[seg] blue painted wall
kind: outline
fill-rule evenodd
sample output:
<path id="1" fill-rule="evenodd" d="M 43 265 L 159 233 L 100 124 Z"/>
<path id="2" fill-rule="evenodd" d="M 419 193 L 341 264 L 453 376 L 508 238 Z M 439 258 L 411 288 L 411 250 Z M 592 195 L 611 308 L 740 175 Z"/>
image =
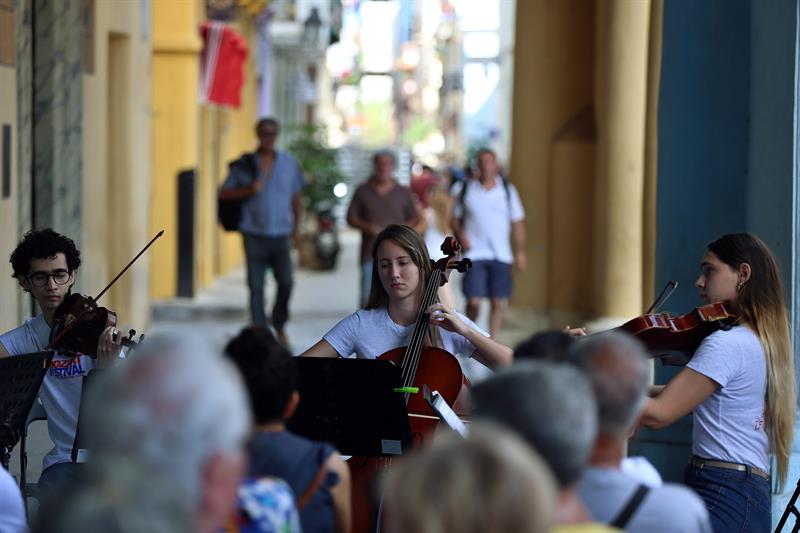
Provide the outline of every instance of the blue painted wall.
<path id="1" fill-rule="evenodd" d="M 682 312 L 699 303 L 693 285 L 705 243 L 723 233 L 748 230 L 760 236 L 772 249 L 781 266 L 792 316 L 794 346 L 799 346 L 800 305 L 799 242 L 797 135 L 797 55 L 798 3 L 793 0 L 706 0 L 699 2 L 677 0 L 664 3 L 662 70 L 659 107 L 659 153 L 657 202 L 656 291 L 672 278 L 681 284 L 666 308 Z M 667 478 L 678 480 L 689 455 L 691 424 L 688 418 L 666 431 L 640 433 L 630 451 L 647 454 Z M 800 475 L 800 447 L 797 430 L 788 484 L 783 494 L 773 499 L 773 523 L 777 522 Z M 658 368 L 655 379 L 661 384 L 675 373 L 675 369 Z"/>
<path id="2" fill-rule="evenodd" d="M 659 99 L 656 270 L 656 292 L 670 280 L 677 280 L 680 285 L 663 309 L 683 314 L 700 304 L 694 284 L 699 272 L 699 262 L 707 242 L 724 233 L 743 231 L 746 227 L 750 85 L 750 32 L 751 6 L 748 0 L 705 0 L 701 2 L 674 1 L 664 2 L 662 67 Z M 688 417 L 672 427 L 656 432 L 642 430 L 631 447 L 631 453 L 643 453 L 651 459 L 665 478 L 679 481 L 690 454 L 691 423 Z M 662 367 L 656 363 L 656 383 L 664 383 L 676 372 L 673 367 Z"/>

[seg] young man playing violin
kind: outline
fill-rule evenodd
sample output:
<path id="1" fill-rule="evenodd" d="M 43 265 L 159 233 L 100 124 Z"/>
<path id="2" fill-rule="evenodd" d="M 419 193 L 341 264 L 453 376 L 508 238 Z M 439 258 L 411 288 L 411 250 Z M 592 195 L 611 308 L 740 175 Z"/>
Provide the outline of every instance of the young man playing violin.
<path id="1" fill-rule="evenodd" d="M 14 276 L 24 291 L 32 294 L 41 310 L 40 314 L 27 320 L 20 326 L 0 336 L 0 357 L 12 356 L 44 351 L 48 348 L 55 312 L 69 295 L 81 262 L 80 253 L 72 240 L 49 229 L 27 232 L 10 256 Z M 71 463 L 71 452 L 74 443 L 84 376 L 95 367 L 120 357 L 121 335 L 111 326 L 102 332 L 98 343 L 97 360 L 82 354 L 55 354 L 39 391 L 39 396 L 47 416 L 48 432 L 55 446 L 44 457 L 39 487 L 44 496 L 58 491 L 77 477 L 81 469 L 80 465 Z"/>

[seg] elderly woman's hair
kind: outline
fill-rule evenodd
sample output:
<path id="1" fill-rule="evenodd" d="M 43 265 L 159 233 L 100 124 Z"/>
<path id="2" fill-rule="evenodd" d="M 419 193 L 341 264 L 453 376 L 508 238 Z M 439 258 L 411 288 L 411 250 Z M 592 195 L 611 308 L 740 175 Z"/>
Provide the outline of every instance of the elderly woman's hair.
<path id="1" fill-rule="evenodd" d="M 549 531 L 553 523 L 556 504 L 556 486 L 547 466 L 526 444 L 513 434 L 500 428 L 488 428 L 478 423 L 472 425 L 468 439 L 452 434 L 439 439 L 429 448 L 409 457 L 389 472 L 384 500 L 389 533 L 413 532 L 418 533 L 482 533 L 492 531 L 501 531 L 507 533 L 543 533 Z"/>

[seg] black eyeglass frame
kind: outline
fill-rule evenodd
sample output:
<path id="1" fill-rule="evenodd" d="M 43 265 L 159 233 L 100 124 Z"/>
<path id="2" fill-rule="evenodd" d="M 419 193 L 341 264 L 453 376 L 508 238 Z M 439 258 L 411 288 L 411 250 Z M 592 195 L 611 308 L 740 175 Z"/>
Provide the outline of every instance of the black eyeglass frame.
<path id="1" fill-rule="evenodd" d="M 39 288 L 47 286 L 48 283 L 51 277 L 56 285 L 64 285 L 68 283 L 71 277 L 71 273 L 69 270 L 59 269 L 52 272 L 37 272 L 27 276 L 26 277 L 31 284 Z M 67 275 L 61 282 L 57 277 Z M 38 282 L 34 279 L 40 280 Z"/>

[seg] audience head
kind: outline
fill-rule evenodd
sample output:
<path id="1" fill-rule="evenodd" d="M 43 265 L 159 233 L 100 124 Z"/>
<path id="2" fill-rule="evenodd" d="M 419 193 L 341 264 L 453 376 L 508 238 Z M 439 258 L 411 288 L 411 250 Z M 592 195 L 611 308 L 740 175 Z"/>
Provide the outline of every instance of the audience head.
<path id="1" fill-rule="evenodd" d="M 644 346 L 640 341 L 625 333 L 611 331 L 598 334 L 575 343 L 570 354 L 571 360 L 585 370 L 594 390 L 598 411 L 598 430 L 600 434 L 616 436 L 623 439 L 627 438 L 644 404 L 649 380 L 648 357 Z"/>
<path id="2" fill-rule="evenodd" d="M 141 465 L 123 461 L 117 461 L 102 468 L 92 468 L 95 474 L 75 490 L 62 495 L 46 513 L 40 513 L 34 533 L 83 533 L 89 531 L 108 533 L 168 533 L 193 531 L 195 527 L 193 520 L 195 514 L 173 484 L 173 480 Z"/>
<path id="3" fill-rule="evenodd" d="M 500 428 L 483 427 L 480 423 L 471 425 L 469 437 L 465 440 L 455 434 L 449 434 L 437 439 L 432 446 L 406 458 L 389 472 L 384 501 L 386 506 L 387 530 L 391 533 L 411 531 L 418 533 L 482 533 L 486 532 L 533 533 L 550 531 L 555 516 L 556 490 L 550 471 L 537 455 L 516 436 Z"/>
<path id="4" fill-rule="evenodd" d="M 571 335 L 559 330 L 551 330 L 536 333 L 527 339 L 518 344 L 514 351 L 514 361 L 531 360 L 551 360 L 555 362 L 563 362 L 568 350 L 575 340 Z"/>
<path id="5" fill-rule="evenodd" d="M 586 465 L 596 437 L 597 419 L 595 399 L 588 381 L 581 371 L 571 365 L 542 361 L 520 362 L 499 372 L 474 387 L 472 391 L 473 413 L 475 420 L 488 420 L 509 428 L 518 434 L 549 464 L 562 490 L 569 488 L 578 480 L 582 470 Z"/>
<path id="6" fill-rule="evenodd" d="M 264 424 L 281 420 L 291 415 L 286 413 L 287 406 L 296 402 L 297 373 L 293 357 L 277 340 L 269 330 L 260 326 L 248 326 L 229 342 L 225 349 L 225 354 L 239 370 L 248 391 L 253 414 L 256 424 Z"/>
<path id="7" fill-rule="evenodd" d="M 87 426 L 91 448 L 97 459 L 112 465 L 116 459 L 140 463 L 145 467 L 162 473 L 172 479 L 197 511 L 198 530 L 210 530 L 219 527 L 235 508 L 237 487 L 247 467 L 243 444 L 250 428 L 250 415 L 243 386 L 236 370 L 218 354 L 211 352 L 206 344 L 190 338 L 168 335 L 154 335 L 121 364 L 110 370 L 89 387 Z"/>

